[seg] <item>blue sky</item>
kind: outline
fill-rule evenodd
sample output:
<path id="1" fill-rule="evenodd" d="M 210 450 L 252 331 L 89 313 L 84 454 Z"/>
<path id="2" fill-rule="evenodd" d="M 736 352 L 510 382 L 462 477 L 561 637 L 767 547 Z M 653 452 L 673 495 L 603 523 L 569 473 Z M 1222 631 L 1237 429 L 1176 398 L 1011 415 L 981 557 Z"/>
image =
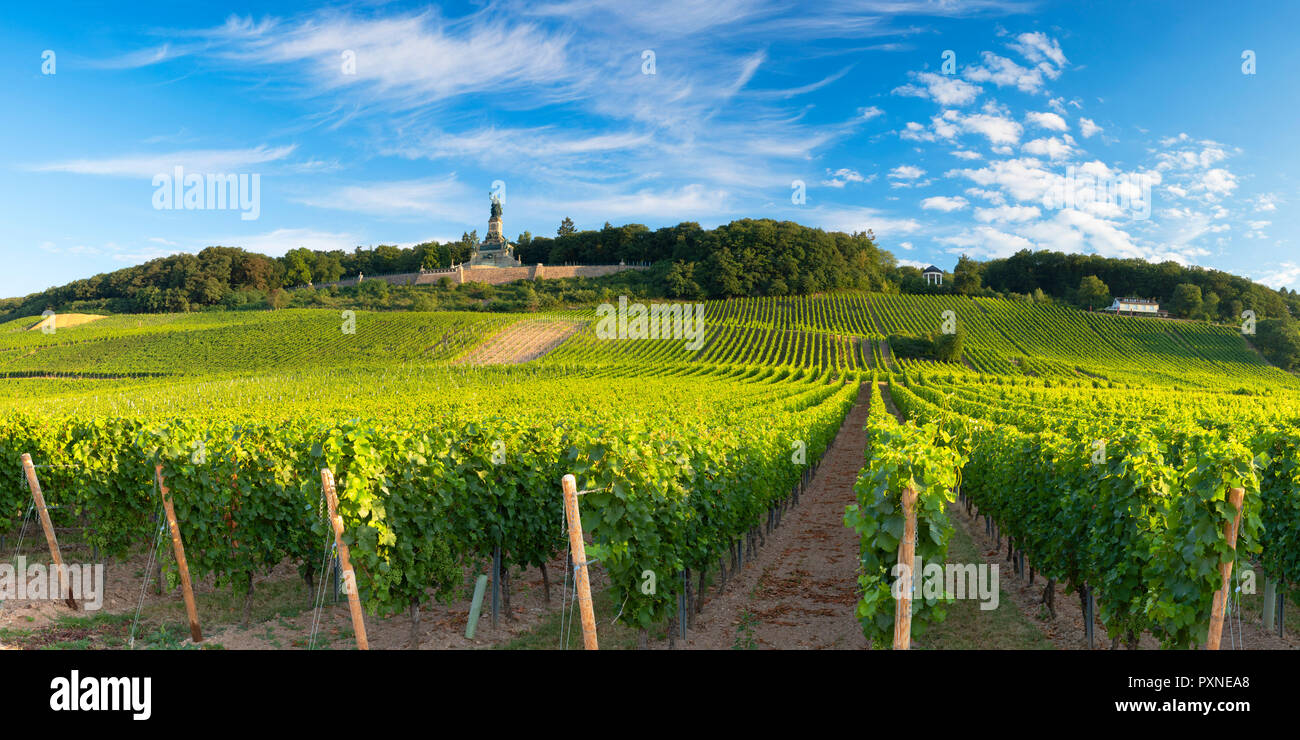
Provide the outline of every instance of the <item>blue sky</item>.
<path id="1" fill-rule="evenodd" d="M 0 273 L 0 296 L 20 295 L 164 255 L 220 243 L 278 255 L 299 245 L 319 249 L 458 238 L 464 230 L 486 230 L 489 190 L 504 182 L 506 233 L 551 234 L 566 215 L 584 229 L 635 221 L 656 227 L 694 220 L 707 227 L 746 217 L 769 217 L 845 231 L 870 229 L 902 262 L 951 266 L 961 252 L 985 259 L 1028 247 L 1200 264 L 1244 275 L 1276 287 L 1300 288 L 1297 167 L 1300 163 L 1298 5 L 1294 3 L 1122 2 L 821 2 L 800 7 L 773 0 L 638 3 L 562 0 L 558 2 L 404 3 L 214 5 L 177 3 L 110 8 L 91 2 L 10 5 L 0 35 L 0 246 L 9 268 Z M 259 175 L 258 211 L 158 208 L 155 177 L 179 167 L 186 173 Z"/>

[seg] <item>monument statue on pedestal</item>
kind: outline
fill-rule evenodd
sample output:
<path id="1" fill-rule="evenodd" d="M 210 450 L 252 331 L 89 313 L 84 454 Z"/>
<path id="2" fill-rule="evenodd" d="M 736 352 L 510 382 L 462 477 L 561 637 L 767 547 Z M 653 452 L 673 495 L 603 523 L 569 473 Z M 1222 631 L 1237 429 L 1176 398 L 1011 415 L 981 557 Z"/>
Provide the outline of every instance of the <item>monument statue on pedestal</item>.
<path id="1" fill-rule="evenodd" d="M 497 194 L 490 194 L 490 216 L 487 234 L 483 241 L 477 246 L 471 256 L 469 267 L 491 267 L 522 266 L 514 254 L 515 245 L 504 238 L 502 228 L 503 207 Z"/>

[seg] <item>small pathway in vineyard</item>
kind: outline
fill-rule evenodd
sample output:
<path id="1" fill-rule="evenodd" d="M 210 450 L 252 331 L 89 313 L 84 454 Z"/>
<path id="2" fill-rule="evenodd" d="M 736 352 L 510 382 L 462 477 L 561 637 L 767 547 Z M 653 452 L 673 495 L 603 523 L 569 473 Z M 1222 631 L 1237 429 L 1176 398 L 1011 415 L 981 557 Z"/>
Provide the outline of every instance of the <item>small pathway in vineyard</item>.
<path id="1" fill-rule="evenodd" d="M 798 506 L 787 511 L 780 527 L 767 536 L 766 544 L 721 594 L 711 590 L 682 647 L 726 650 L 737 646 L 780 649 L 864 649 L 868 646 L 854 614 L 858 599 L 856 577 L 859 545 L 857 535 L 842 524 L 845 508 L 856 500 L 853 487 L 864 460 L 868 389 L 864 383 L 859 402 L 852 407 Z"/>

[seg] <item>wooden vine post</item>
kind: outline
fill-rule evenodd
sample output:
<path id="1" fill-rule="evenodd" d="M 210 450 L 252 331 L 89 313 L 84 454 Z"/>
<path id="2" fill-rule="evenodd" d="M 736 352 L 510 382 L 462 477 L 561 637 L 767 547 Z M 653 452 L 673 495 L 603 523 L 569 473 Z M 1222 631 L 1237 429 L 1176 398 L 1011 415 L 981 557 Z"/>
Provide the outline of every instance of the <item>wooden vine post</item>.
<path id="1" fill-rule="evenodd" d="M 324 467 L 321 471 L 322 484 L 328 507 L 329 518 L 333 529 L 345 591 L 348 597 L 350 612 L 358 649 L 368 651 L 368 642 L 355 575 L 350 562 L 350 552 L 343 540 L 344 527 L 342 517 L 337 514 L 337 498 L 334 479 L 331 471 Z"/>
<path id="2" fill-rule="evenodd" d="M 916 511 L 918 493 L 913 487 L 909 486 L 903 490 L 902 499 L 904 519 L 904 533 L 899 545 L 898 564 L 903 566 L 902 580 L 899 585 L 900 593 L 896 601 L 895 626 L 893 648 L 900 650 L 910 649 L 911 611 L 912 593 L 915 576 L 913 572 L 917 524 Z"/>
<path id="3" fill-rule="evenodd" d="M 65 596 L 65 600 L 69 607 L 75 610 L 80 609 L 72 593 L 72 589 L 44 498 L 30 454 L 25 453 L 20 457 L 33 500 L 43 527 L 53 564 L 56 570 L 59 593 Z"/>
<path id="4" fill-rule="evenodd" d="M 1225 610 L 1229 593 L 1230 579 L 1233 567 L 1233 560 L 1221 564 L 1221 586 L 1214 596 L 1211 617 L 1206 646 L 1208 650 L 1218 650 L 1220 646 L 1221 634 L 1225 616 Z M 1245 492 L 1243 488 L 1231 488 L 1229 494 L 1229 501 L 1235 511 L 1233 520 L 1225 524 L 1225 537 L 1231 550 L 1235 552 L 1238 533 L 1241 520 L 1243 501 Z"/>
<path id="5" fill-rule="evenodd" d="M 572 474 L 563 476 L 562 483 L 563 496 L 575 574 L 575 582 L 581 618 L 584 646 L 586 650 L 598 650 L 598 645 L 595 620 L 590 590 L 588 569 L 577 497 L 576 480 Z"/>
<path id="6" fill-rule="evenodd" d="M 182 539 L 175 513 L 170 491 L 166 485 L 162 470 L 163 466 L 159 463 L 156 467 L 156 476 L 170 530 L 175 557 L 179 572 L 192 638 L 196 644 L 203 641 L 189 572 Z"/>

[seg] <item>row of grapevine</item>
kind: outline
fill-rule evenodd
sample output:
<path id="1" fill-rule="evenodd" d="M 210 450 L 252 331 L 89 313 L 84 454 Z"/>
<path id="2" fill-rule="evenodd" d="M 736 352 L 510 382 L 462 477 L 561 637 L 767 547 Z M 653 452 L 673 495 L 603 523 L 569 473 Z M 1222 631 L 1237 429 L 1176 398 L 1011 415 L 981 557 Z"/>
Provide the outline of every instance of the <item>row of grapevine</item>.
<path id="1" fill-rule="evenodd" d="M 1111 636 L 1131 640 L 1148 630 L 1169 647 L 1190 647 L 1204 640 L 1214 594 L 1220 587 L 1219 565 L 1239 555 L 1260 552 L 1265 530 L 1257 460 L 1248 445 L 1229 434 L 1193 426 L 1158 428 L 1122 424 L 1108 428 L 1106 438 L 1065 436 L 1050 428 L 1030 432 L 981 416 L 966 416 L 972 408 L 966 400 L 959 411 L 944 409 L 921 397 L 922 389 L 896 386 L 895 403 L 911 418 L 932 419 L 951 435 L 951 445 L 969 458 L 962 470 L 963 493 L 1008 536 L 1039 572 L 1070 590 L 1091 593 L 1099 605 L 1101 618 Z M 1245 489 L 1240 535 L 1234 551 L 1226 542 L 1225 527 L 1237 515 L 1228 502 L 1229 489 Z"/>
<path id="2" fill-rule="evenodd" d="M 646 398 L 646 385 L 623 396 L 591 397 L 610 383 L 551 380 L 547 398 L 537 400 L 530 412 L 488 414 L 479 405 L 453 406 L 434 416 L 397 414 L 328 422 L 314 414 L 265 420 L 222 416 L 161 419 L 12 416 L 0 425 L 0 457 L 15 460 L 24 451 L 48 466 L 40 472 L 63 521 L 90 523 L 87 540 L 112 556 L 151 539 L 156 497 L 152 466 L 159 465 L 173 496 L 194 577 L 240 585 L 252 574 L 288 560 L 308 574 L 328 536 L 321 505 L 320 468 L 330 467 L 339 482 L 340 506 L 365 603 L 370 611 L 389 615 L 451 592 L 460 582 L 459 564 L 502 550 L 506 566 L 542 565 L 564 547 L 558 479 L 570 471 L 589 492 L 583 499 L 583 526 L 593 539 L 589 553 L 604 564 L 628 621 L 646 626 L 672 612 L 675 572 L 707 567 L 789 493 L 829 444 L 858 391 L 855 382 L 830 383 L 820 374 L 775 381 L 755 373 L 753 383 L 709 377 L 662 379 L 669 401 Z M 6 487 L 0 506 L 12 527 L 26 503 Z M 648 595 L 639 588 L 645 569 L 657 573 L 661 587 Z"/>
<path id="3" fill-rule="evenodd" d="M 299 369 L 412 362 L 427 363 L 451 359 L 495 331 L 518 320 L 519 316 L 479 313 L 404 313 L 348 312 L 320 309 L 299 309 L 273 312 L 234 312 L 190 315 L 165 322 L 125 316 L 112 317 L 47 335 L 39 331 L 0 333 L 0 372 L 18 372 L 137 375 L 148 374 L 205 374 L 224 371 L 254 372 L 285 368 Z"/>
<path id="4" fill-rule="evenodd" d="M 880 389 L 873 378 L 867 427 L 866 463 L 855 484 L 857 503 L 848 506 L 843 522 L 860 537 L 858 582 L 861 598 L 854 612 L 873 647 L 889 647 L 895 621 L 895 587 L 899 545 L 904 533 L 903 491 L 909 488 L 917 492 L 915 554 L 924 561 L 943 564 L 953 529 L 947 514 L 947 504 L 955 500 L 958 471 L 965 460 L 949 443 L 948 435 L 934 423 L 919 427 L 910 423 L 901 425 L 886 411 Z M 916 589 L 912 604 L 912 635 L 922 635 L 930 624 L 944 620 L 946 597 Z"/>

